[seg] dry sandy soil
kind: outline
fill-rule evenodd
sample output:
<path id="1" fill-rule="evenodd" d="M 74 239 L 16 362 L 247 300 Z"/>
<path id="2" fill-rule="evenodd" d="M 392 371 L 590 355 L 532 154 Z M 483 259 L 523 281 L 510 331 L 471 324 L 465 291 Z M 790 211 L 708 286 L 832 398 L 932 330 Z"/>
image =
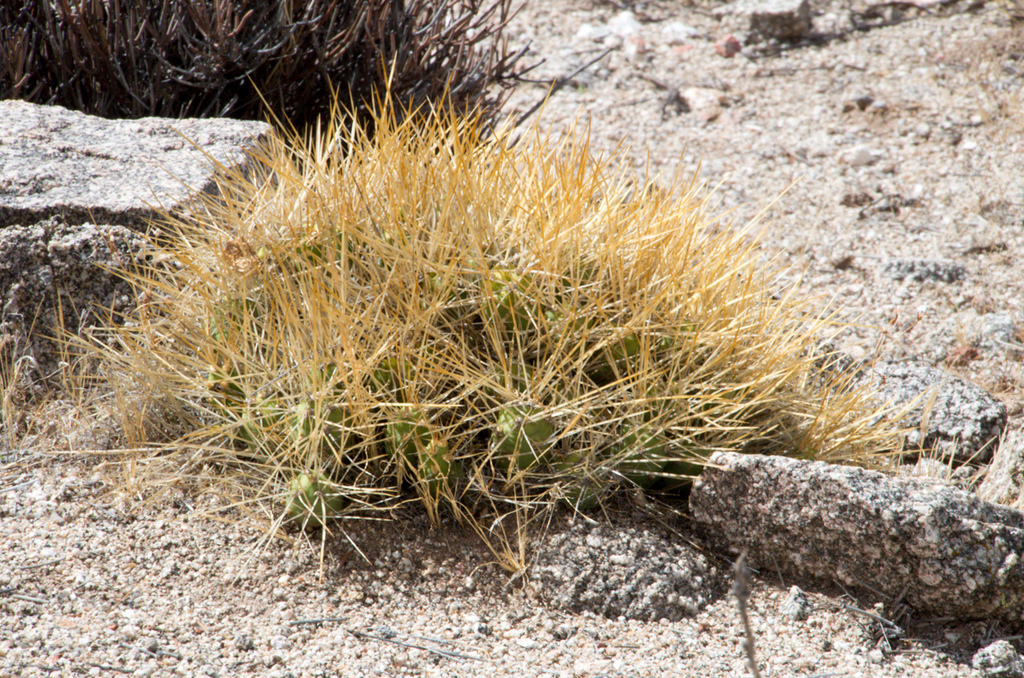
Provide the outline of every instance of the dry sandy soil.
<path id="1" fill-rule="evenodd" d="M 1012 427 L 1021 427 L 1024 365 L 1012 345 L 1022 339 L 991 329 L 998 313 L 1023 321 L 1024 178 L 1024 29 L 1011 29 L 1003 9 L 982 3 L 813 4 L 815 38 L 796 45 L 750 45 L 726 59 L 713 46 L 743 25 L 711 16 L 715 5 L 617 0 L 531 0 L 509 28 L 513 44 L 531 43 L 531 59 L 544 61 L 508 103 L 510 113 L 526 112 L 550 85 L 610 49 L 596 64 L 572 77 L 538 117 L 542 128 L 558 130 L 577 120 L 589 123 L 593 151 L 608 152 L 624 142 L 635 168 L 699 178 L 714 187 L 712 210 L 738 226 L 761 214 L 763 253 L 785 268 L 781 280 L 794 280 L 852 322 L 837 337 L 841 347 L 857 356 L 915 360 L 945 367 L 995 393 L 1009 408 Z M 318 542 L 264 540 L 259 518 L 240 518 L 211 494 L 196 495 L 183 487 L 144 505 L 127 471 L 96 468 L 96 458 L 53 459 L 11 450 L 0 475 L 0 675 L 281 676 L 748 676 L 740 645 L 741 623 L 724 579 L 709 587 L 709 606 L 680 622 L 641 622 L 561 612 L 547 604 L 545 590 L 499 571 L 474 536 L 448 524 L 432 529 L 414 513 L 394 524 L 352 524 L 321 553 Z M 974 676 L 972 653 L 1008 631 L 990 623 L 901 616 L 902 637 L 886 637 L 871 617 L 849 608 L 872 605 L 837 590 L 762 573 L 749 604 L 763 676 Z M 892 259 L 941 260 L 956 280 L 893 278 Z M 795 623 L 779 609 L 792 583 L 807 589 L 812 607 L 808 620 Z M 635 25 L 619 13 L 631 7 Z"/>

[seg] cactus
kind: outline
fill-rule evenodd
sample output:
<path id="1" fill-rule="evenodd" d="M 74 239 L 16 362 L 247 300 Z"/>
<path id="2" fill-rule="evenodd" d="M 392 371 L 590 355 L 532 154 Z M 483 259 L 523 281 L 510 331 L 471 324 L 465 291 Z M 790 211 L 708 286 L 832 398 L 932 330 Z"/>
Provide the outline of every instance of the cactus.
<path id="1" fill-rule="evenodd" d="M 312 526 L 323 527 L 329 519 L 337 516 L 344 510 L 348 503 L 343 495 L 336 492 L 321 473 L 302 473 L 291 480 L 287 510 L 288 515 L 304 527 Z"/>
<path id="2" fill-rule="evenodd" d="M 421 124 L 379 116 L 372 135 L 340 124 L 313 141 L 272 139 L 256 161 L 273 171 L 273 183 L 240 173 L 225 175 L 219 194 L 167 238 L 161 256 L 179 262 L 133 279 L 155 299 L 138 325 L 119 329 L 124 354 L 109 350 L 102 355 L 142 385 L 122 388 L 172 402 L 178 420 L 195 427 L 177 444 L 203 453 L 181 458 L 184 473 L 211 451 L 262 480 L 242 487 L 300 484 L 293 494 L 314 510 L 332 487 L 349 502 L 345 510 L 391 510 L 415 494 L 435 522 L 442 511 L 473 524 L 489 505 L 499 512 L 549 510 L 560 503 L 590 509 L 626 486 L 670 494 L 683 489 L 713 450 L 815 453 L 818 459 L 855 461 L 895 445 L 888 425 L 864 394 L 851 390 L 844 376 L 818 370 L 813 350 L 826 323 L 792 295 L 776 292 L 755 248 L 739 231 L 711 227 L 694 185 L 666 192 L 634 191 L 589 156 L 581 135 L 555 151 L 543 142 L 514 144 L 507 129 L 485 137 L 476 123 L 438 111 Z M 241 239 L 254 264 L 241 268 L 217 242 Z M 325 497 L 323 514 L 341 507 Z M 498 534 L 476 525 L 485 539 Z"/>
<path id="3" fill-rule="evenodd" d="M 491 443 L 493 457 L 499 468 L 507 475 L 530 471 L 545 462 L 555 441 L 555 426 L 545 415 L 543 409 L 526 405 L 513 405 L 500 409 L 492 432 Z"/>
<path id="4" fill-rule="evenodd" d="M 611 455 L 619 458 L 617 466 L 623 477 L 633 485 L 647 489 L 656 483 L 666 464 L 666 439 L 664 434 L 650 429 L 646 426 L 629 427 L 621 440 L 610 448 Z"/>

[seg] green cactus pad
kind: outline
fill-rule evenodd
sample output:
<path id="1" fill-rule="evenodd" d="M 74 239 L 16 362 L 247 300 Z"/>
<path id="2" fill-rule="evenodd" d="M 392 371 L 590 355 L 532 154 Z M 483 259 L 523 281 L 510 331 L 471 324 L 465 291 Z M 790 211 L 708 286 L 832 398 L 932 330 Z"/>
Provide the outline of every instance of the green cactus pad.
<path id="1" fill-rule="evenodd" d="M 237 370 L 232 369 L 225 371 L 210 371 L 207 376 L 207 388 L 222 400 L 226 402 L 237 403 L 245 400 L 244 393 L 237 382 L 238 376 Z"/>
<path id="2" fill-rule="evenodd" d="M 285 416 L 276 399 L 267 399 L 248 409 L 248 415 L 243 421 L 240 431 L 240 436 L 247 444 L 251 450 L 255 451 L 261 448 L 261 443 L 267 440 L 267 432 L 276 427 Z"/>
<path id="3" fill-rule="evenodd" d="M 435 501 L 440 498 L 442 487 L 446 486 L 451 490 L 464 473 L 463 465 L 453 459 L 448 445 L 431 440 L 427 446 L 419 451 L 419 463 L 418 474 L 421 491 Z"/>
<path id="4" fill-rule="evenodd" d="M 492 449 L 497 466 L 507 474 L 527 471 L 543 463 L 546 459 L 554 442 L 555 426 L 551 421 L 543 416 L 539 408 L 526 405 L 505 407 L 499 410 L 496 424 L 492 432 Z"/>
<path id="5" fill-rule="evenodd" d="M 314 403 L 306 401 L 297 404 L 287 418 L 288 428 L 288 440 L 295 445 L 306 444 L 317 436 L 312 442 L 320 447 L 327 446 L 332 453 L 336 453 L 346 448 L 351 432 L 350 427 L 353 420 L 344 406 L 325 403 L 318 411 Z"/>
<path id="6" fill-rule="evenodd" d="M 405 412 L 385 426 L 385 450 L 396 463 L 404 464 L 405 468 L 412 473 L 424 492 L 437 500 L 443 483 L 452 487 L 464 474 L 464 466 L 462 462 L 453 460 L 448 445 L 437 441 L 435 433 L 422 412 Z"/>
<path id="7" fill-rule="evenodd" d="M 415 377 L 415 370 L 409 361 L 395 357 L 389 357 L 380 363 L 372 373 L 371 380 L 374 388 L 380 397 L 387 401 L 406 402 L 410 396 L 407 390 Z"/>
<path id="8" fill-rule="evenodd" d="M 572 451 L 566 454 L 561 455 L 552 462 L 552 466 L 559 476 L 564 478 L 561 485 L 561 499 L 568 505 L 577 510 L 587 510 L 596 507 L 605 488 L 586 476 L 585 469 L 585 459 L 579 451 Z"/>
<path id="9" fill-rule="evenodd" d="M 645 428 L 629 427 L 628 431 L 619 443 L 613 445 L 611 451 L 613 455 L 626 453 L 617 466 L 626 480 L 641 488 L 650 488 L 657 481 L 665 466 L 665 455 L 666 441 L 663 434 L 648 432 Z"/>
<path id="10" fill-rule="evenodd" d="M 615 341 L 609 342 L 605 348 L 596 358 L 588 370 L 589 374 L 595 383 L 603 385 L 611 383 L 622 376 L 627 370 L 630 359 L 634 358 L 639 355 L 642 347 L 641 339 L 634 333 L 630 333 Z"/>
<path id="11" fill-rule="evenodd" d="M 602 490 L 594 485 L 586 484 L 576 484 L 563 488 L 562 501 L 572 508 L 580 511 L 593 509 L 598 506 Z"/>
<path id="12" fill-rule="evenodd" d="M 308 474 L 302 473 L 291 481 L 287 511 L 292 520 L 300 521 L 304 527 L 309 526 L 322 527 L 327 520 L 338 515 L 346 506 L 346 500 L 339 494 L 335 493 L 331 487 L 319 473 Z"/>
<path id="13" fill-rule="evenodd" d="M 405 462 L 408 468 L 415 470 L 419 468 L 419 450 L 427 448 L 431 441 L 431 433 L 430 428 L 425 422 L 421 414 L 417 413 L 404 413 L 385 425 L 385 448 L 390 457 L 397 462 Z"/>
<path id="14" fill-rule="evenodd" d="M 693 478 L 700 474 L 702 467 L 697 463 L 678 460 L 674 460 L 666 463 L 661 475 L 652 486 L 651 489 L 662 491 L 676 491 L 691 486 Z"/>
<path id="15" fill-rule="evenodd" d="M 527 275 L 521 275 L 509 269 L 492 269 L 489 278 L 484 281 L 485 296 L 481 304 L 481 311 L 484 318 L 488 323 L 504 329 L 507 334 L 528 331 L 537 327 L 542 315 L 540 306 L 531 296 L 531 278 Z"/>

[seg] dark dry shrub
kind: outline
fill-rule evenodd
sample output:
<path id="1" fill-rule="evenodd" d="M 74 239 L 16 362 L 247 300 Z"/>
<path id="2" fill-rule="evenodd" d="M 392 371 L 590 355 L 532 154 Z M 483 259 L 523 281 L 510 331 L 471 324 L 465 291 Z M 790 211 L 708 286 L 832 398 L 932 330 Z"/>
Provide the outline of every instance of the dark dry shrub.
<path id="1" fill-rule="evenodd" d="M 0 97 L 63 107 L 109 118 L 188 117 L 276 118 L 304 129 L 329 110 L 334 97 L 363 113 L 390 87 L 392 100 L 409 109 L 427 102 L 442 103 L 462 111 L 477 107 L 487 116 L 497 111 L 512 83 L 513 67 L 520 54 L 511 54 L 500 33 L 510 17 L 510 0 L 318 0 L 275 2 L 256 0 L 26 0 L 0 4 Z"/>

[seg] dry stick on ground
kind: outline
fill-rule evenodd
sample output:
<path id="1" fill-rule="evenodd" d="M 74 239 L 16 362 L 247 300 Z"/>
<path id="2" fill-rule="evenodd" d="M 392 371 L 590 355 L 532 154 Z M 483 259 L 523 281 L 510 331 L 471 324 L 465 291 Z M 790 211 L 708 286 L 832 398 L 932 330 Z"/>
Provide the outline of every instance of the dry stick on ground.
<path id="1" fill-rule="evenodd" d="M 426 647 L 418 644 L 408 643 L 381 636 L 369 634 L 358 631 L 352 629 L 348 629 L 349 633 L 361 640 L 374 640 L 394 644 L 402 647 L 420 650 L 437 655 L 453 659 L 481 661 L 488 661 L 480 657 Z"/>
<path id="2" fill-rule="evenodd" d="M 338 617 L 323 617 L 325 618 L 305 619 L 295 620 L 287 622 L 289 626 L 314 625 L 320 625 L 325 623 L 342 622 L 348 621 L 346 618 Z"/>
<path id="3" fill-rule="evenodd" d="M 527 119 L 543 106 L 544 103 L 567 84 L 575 77 L 608 55 L 613 50 L 609 48 L 593 59 L 580 67 L 567 76 L 557 78 L 551 81 L 549 91 L 537 102 L 528 110 L 519 116 L 514 125 L 517 128 L 523 124 Z"/>
<path id="4" fill-rule="evenodd" d="M 743 644 L 747 657 L 748 665 L 754 678 L 761 678 L 755 655 L 754 639 L 747 612 L 747 601 L 750 595 L 750 572 L 746 562 L 747 554 L 745 550 L 737 560 L 734 567 L 735 578 L 732 591 L 737 600 L 740 617 L 744 627 L 745 637 Z"/>
<path id="5" fill-rule="evenodd" d="M 861 615 L 871 619 L 878 623 L 881 630 L 881 634 L 892 652 L 890 642 L 890 635 L 897 638 L 902 637 L 905 633 L 904 629 L 892 620 L 883 617 L 879 615 L 844 603 L 840 608 L 846 611 Z"/>

